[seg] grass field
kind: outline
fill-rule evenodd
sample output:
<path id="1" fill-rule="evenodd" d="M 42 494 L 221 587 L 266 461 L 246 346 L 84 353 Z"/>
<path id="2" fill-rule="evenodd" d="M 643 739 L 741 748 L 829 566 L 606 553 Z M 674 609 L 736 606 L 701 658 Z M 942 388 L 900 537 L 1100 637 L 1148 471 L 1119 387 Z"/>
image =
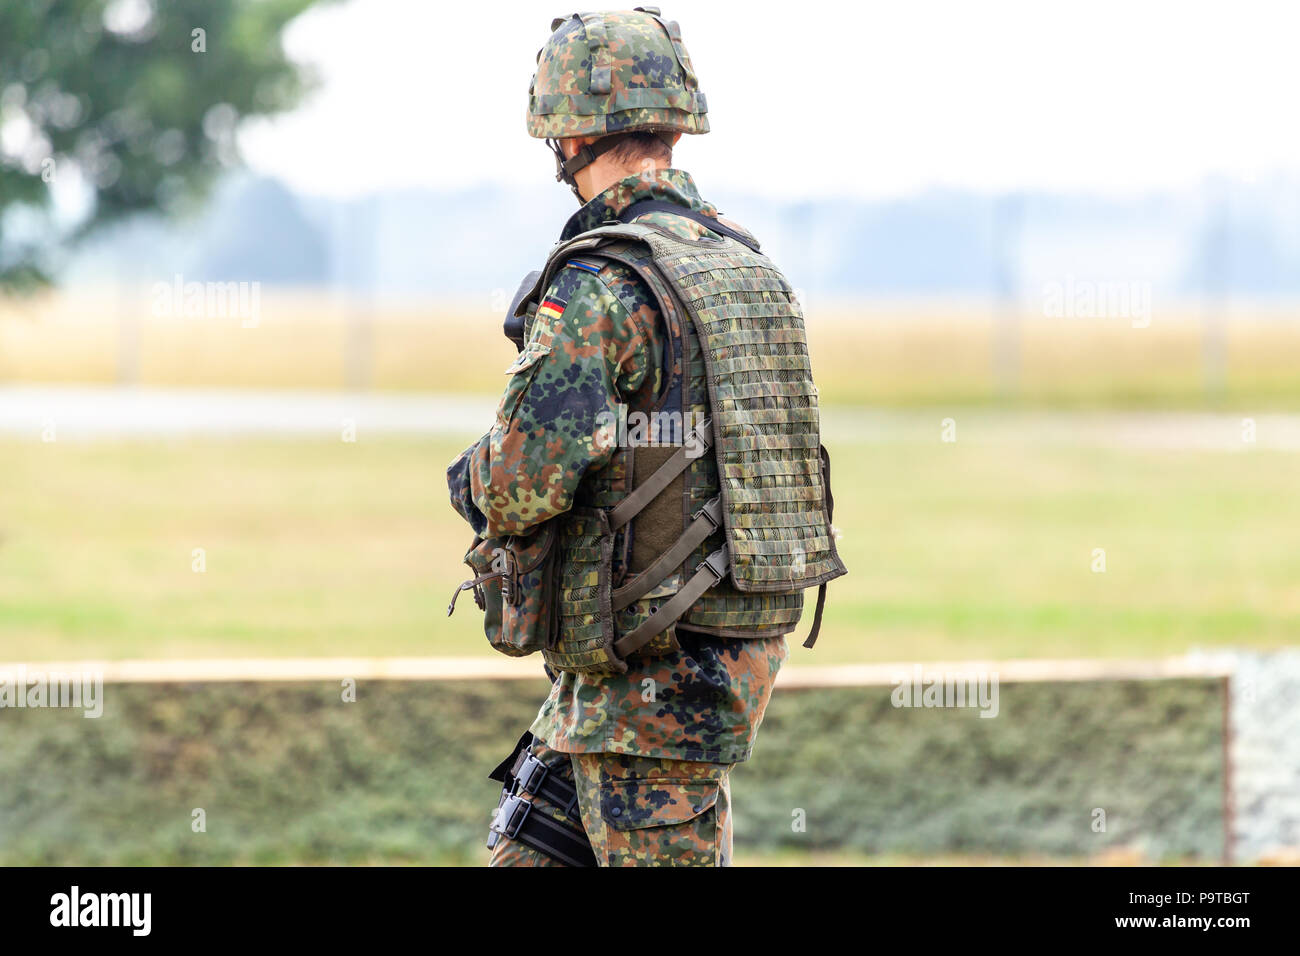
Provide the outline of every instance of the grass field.
<path id="1" fill-rule="evenodd" d="M 7 438 L 0 448 L 0 660 L 209 656 L 479 655 L 487 652 L 472 601 L 447 619 L 446 601 L 466 571 L 460 560 L 470 535 L 447 505 L 443 469 L 466 442 L 425 440 L 295 441 L 263 440 L 53 443 Z M 835 457 L 836 519 L 850 576 L 830 587 L 825 631 L 815 652 L 794 648 L 792 663 L 1008 657 L 1155 656 L 1220 645 L 1276 647 L 1300 638 L 1300 456 L 1270 451 L 1227 452 L 1086 448 L 1034 440 L 1011 446 L 967 437 L 952 445 L 938 442 L 938 415 L 925 433 L 880 442 L 827 439 Z M 1105 548 L 1106 572 L 1091 571 L 1095 548 Z M 204 549 L 205 573 L 192 571 L 196 548 Z"/>
<path id="2" fill-rule="evenodd" d="M 1230 315 L 1224 338 L 1225 377 L 1221 388 L 1206 389 L 1203 317 L 1192 307 L 1154 313 L 1149 328 L 1135 328 L 1125 320 L 1050 319 L 1029 312 L 1020 317 L 1014 391 L 993 372 L 1000 362 L 998 322 L 988 306 L 852 305 L 829 303 L 809 309 L 809 338 L 822 397 L 826 404 L 897 406 L 1013 402 L 1064 407 L 1230 407 L 1256 411 L 1300 409 L 1300 327 L 1295 310 L 1246 308 Z M 47 298 L 0 302 L 0 381 L 49 382 L 139 381 L 144 384 L 330 388 L 357 381 L 381 389 L 497 394 L 514 351 L 501 335 L 500 307 L 487 301 L 425 308 L 384 307 L 370 313 L 322 296 L 267 294 L 255 328 L 243 328 L 237 319 L 151 317 L 148 297 Z"/>

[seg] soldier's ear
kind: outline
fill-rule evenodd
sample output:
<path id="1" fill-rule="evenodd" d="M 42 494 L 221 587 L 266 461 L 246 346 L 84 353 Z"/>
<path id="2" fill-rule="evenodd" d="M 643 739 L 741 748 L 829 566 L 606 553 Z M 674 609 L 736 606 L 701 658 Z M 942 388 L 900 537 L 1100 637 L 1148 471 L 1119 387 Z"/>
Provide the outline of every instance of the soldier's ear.
<path id="1" fill-rule="evenodd" d="M 568 137 L 557 140 L 566 159 L 575 156 L 582 147 L 596 142 L 596 137 Z"/>

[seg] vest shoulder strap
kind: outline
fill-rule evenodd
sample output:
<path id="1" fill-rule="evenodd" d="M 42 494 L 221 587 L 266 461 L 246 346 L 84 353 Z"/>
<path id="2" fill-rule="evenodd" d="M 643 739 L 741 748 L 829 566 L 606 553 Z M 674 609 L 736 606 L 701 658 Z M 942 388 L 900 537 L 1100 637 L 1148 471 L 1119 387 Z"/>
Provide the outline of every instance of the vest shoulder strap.
<path id="1" fill-rule="evenodd" d="M 696 222 L 715 232 L 740 242 L 756 252 L 760 252 L 760 244 L 754 237 L 731 227 L 720 221 L 719 217 L 712 217 L 698 211 L 664 200 L 642 200 L 627 207 L 619 217 L 621 222 L 629 223 L 643 215 L 656 212 L 666 213 L 686 218 Z"/>

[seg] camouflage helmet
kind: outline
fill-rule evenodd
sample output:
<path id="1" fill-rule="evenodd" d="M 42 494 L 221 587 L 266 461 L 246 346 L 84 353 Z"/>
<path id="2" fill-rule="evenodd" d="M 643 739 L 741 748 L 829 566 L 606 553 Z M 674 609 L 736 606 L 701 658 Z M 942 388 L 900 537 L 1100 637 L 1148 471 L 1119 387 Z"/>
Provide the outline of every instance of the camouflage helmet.
<path id="1" fill-rule="evenodd" d="M 527 127 L 530 136 L 547 139 L 557 156 L 557 179 L 575 188 L 572 176 L 618 142 L 611 134 L 639 131 L 657 132 L 669 143 L 673 133 L 708 133 L 707 107 L 676 22 L 665 21 L 656 7 L 638 7 L 633 10 L 575 14 L 552 21 L 552 35 L 537 55 L 537 68 L 530 85 Z M 582 149 L 578 155 L 566 161 L 554 140 L 573 137 L 609 138 Z"/>

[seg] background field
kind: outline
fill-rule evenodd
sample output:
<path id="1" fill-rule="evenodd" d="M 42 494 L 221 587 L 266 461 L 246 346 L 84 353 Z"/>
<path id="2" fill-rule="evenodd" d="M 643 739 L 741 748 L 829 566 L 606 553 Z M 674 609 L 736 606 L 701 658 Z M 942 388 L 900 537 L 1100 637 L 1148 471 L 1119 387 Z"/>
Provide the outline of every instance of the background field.
<path id="1" fill-rule="evenodd" d="M 998 403 L 1073 408 L 1232 408 L 1253 411 L 1300 410 L 1300 313 L 1289 307 L 1241 306 L 1207 314 L 1194 304 L 1156 313 L 1144 329 L 1122 319 L 1052 319 L 1030 309 L 1019 313 L 969 304 L 828 303 L 809 305 L 809 340 L 824 405 L 926 406 Z M 321 294 L 265 294 L 255 328 L 244 328 L 238 318 L 153 318 L 146 288 L 113 295 L 73 295 L 0 302 L 0 381 L 335 388 L 350 385 L 399 390 L 498 395 L 514 350 L 501 335 L 502 294 L 440 307 L 365 306 Z"/>
<path id="2" fill-rule="evenodd" d="M 1145 330 L 1105 323 L 1024 324 L 1014 381 L 998 376 L 993 318 L 962 313 L 837 315 L 811 329 L 848 578 L 831 585 L 824 631 L 815 652 L 792 646 L 791 666 L 888 661 L 1109 657 L 1148 658 L 1222 647 L 1282 648 L 1300 638 L 1300 455 L 1296 456 L 1300 345 L 1290 327 L 1268 316 L 1232 328 L 1223 389 L 1205 388 L 1201 327 L 1191 318 Z M 208 657 L 481 656 L 488 653 L 473 604 L 444 615 L 470 533 L 446 502 L 444 467 L 489 422 L 452 420 L 425 436 L 156 438 L 41 441 L 37 429 L 0 436 L 0 661 Z M 493 786 L 481 777 L 534 714 L 546 686 L 539 681 L 364 683 L 358 705 L 340 705 L 337 688 L 317 683 L 110 685 L 111 720 L 58 711 L 6 711 L 0 794 L 0 862 L 478 863 Z M 753 762 L 735 772 L 737 862 L 784 865 L 922 862 L 1212 862 L 1223 855 L 1223 695 L 1216 680 L 1003 686 L 1001 720 L 981 721 L 970 711 L 898 711 L 882 687 L 777 691 Z M 218 321 L 122 321 L 59 304 L 24 304 L 0 320 L 0 376 L 15 384 L 81 382 L 336 389 L 359 376 L 376 390 L 493 396 L 510 352 L 485 310 L 359 317 L 329 304 L 269 312 L 256 330 Z M 191 808 L 209 812 L 208 834 L 190 832 Z M 1241 441 L 1245 417 L 1258 418 L 1260 441 Z M 808 832 L 790 831 L 792 809 L 808 811 Z M 1089 827 L 1096 806 L 1111 819 L 1104 835 Z M 192 571 L 194 549 L 203 548 L 206 571 Z M 1105 549 L 1105 573 L 1092 570 L 1096 548 Z M 343 361 L 363 341 L 364 363 Z M 950 418 L 957 441 L 940 440 Z"/>
<path id="3" fill-rule="evenodd" d="M 472 603 L 448 620 L 444 607 L 461 579 L 468 529 L 447 505 L 443 469 L 466 441 L 363 439 L 359 441 L 199 440 L 124 443 L 0 440 L 0 660 L 110 657 L 471 655 L 488 653 Z M 1209 646 L 1280 647 L 1300 635 L 1300 458 L 1284 452 L 1082 448 L 1046 441 L 1015 447 L 982 439 L 979 424 L 963 424 L 956 444 L 940 443 L 938 415 L 899 419 L 895 437 L 880 441 L 834 441 L 837 520 L 850 577 L 830 586 L 825 632 L 815 652 L 795 650 L 795 663 L 1017 657 L 1156 656 Z M 1093 548 L 1106 549 L 1106 573 L 1092 572 Z M 206 573 L 191 571 L 194 548 L 205 548 Z"/>

